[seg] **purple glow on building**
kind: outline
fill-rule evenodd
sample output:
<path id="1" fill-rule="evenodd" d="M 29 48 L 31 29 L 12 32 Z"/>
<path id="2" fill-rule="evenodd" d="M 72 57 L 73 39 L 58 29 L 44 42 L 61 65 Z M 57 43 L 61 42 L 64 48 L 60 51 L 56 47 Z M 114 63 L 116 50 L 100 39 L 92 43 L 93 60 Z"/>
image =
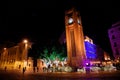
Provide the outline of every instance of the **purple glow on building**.
<path id="1" fill-rule="evenodd" d="M 96 59 L 96 45 L 89 43 L 91 42 L 85 41 L 85 43 L 86 55 L 87 59 Z"/>
<path id="2" fill-rule="evenodd" d="M 111 46 L 113 54 L 115 58 L 115 59 L 119 59 L 120 57 L 120 21 L 119 21 L 114 24 L 112 26 L 109 30 L 108 28 L 108 33 Z"/>

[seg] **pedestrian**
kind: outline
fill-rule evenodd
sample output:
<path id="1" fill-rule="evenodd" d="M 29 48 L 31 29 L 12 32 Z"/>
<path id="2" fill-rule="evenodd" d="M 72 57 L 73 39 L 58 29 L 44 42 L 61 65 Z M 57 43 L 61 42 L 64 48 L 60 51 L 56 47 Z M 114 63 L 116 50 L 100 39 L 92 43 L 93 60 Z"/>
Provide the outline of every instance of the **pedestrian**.
<path id="1" fill-rule="evenodd" d="M 26 72 L 26 67 L 24 67 L 24 68 Z"/>
<path id="2" fill-rule="evenodd" d="M 6 72 L 7 68 L 5 65 L 5 70 Z"/>
<path id="3" fill-rule="evenodd" d="M 23 66 L 23 75 L 25 72 L 25 68 Z"/>
<path id="4" fill-rule="evenodd" d="M 21 67 L 21 65 L 19 65 L 19 70 Z"/>
<path id="5" fill-rule="evenodd" d="M 35 67 L 33 67 L 33 71 L 35 74 Z"/>
<path id="6" fill-rule="evenodd" d="M 37 71 L 38 73 L 39 69 L 37 66 Z"/>

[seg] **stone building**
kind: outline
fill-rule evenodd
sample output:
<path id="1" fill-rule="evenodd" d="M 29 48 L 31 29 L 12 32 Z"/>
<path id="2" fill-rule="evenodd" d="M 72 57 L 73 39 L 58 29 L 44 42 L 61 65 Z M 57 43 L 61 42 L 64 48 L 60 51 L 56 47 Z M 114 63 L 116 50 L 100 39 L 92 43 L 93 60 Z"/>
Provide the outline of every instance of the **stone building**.
<path id="1" fill-rule="evenodd" d="M 108 34 L 111 46 L 111 47 L 113 54 L 114 57 L 116 61 L 120 61 L 120 21 L 119 21 L 114 24 L 112 26 L 109 30 L 108 28 Z"/>
<path id="2" fill-rule="evenodd" d="M 19 43 L 15 46 L 7 48 L 7 47 L 0 50 L 0 68 L 4 68 L 7 67 L 7 69 L 20 69 L 24 67 L 27 67 L 25 68 L 29 67 L 29 68 L 33 66 L 33 60 L 30 58 L 28 58 L 28 50 L 31 48 L 32 44 L 33 43 L 26 41 L 28 40 L 24 40 L 24 42 L 21 42 Z"/>

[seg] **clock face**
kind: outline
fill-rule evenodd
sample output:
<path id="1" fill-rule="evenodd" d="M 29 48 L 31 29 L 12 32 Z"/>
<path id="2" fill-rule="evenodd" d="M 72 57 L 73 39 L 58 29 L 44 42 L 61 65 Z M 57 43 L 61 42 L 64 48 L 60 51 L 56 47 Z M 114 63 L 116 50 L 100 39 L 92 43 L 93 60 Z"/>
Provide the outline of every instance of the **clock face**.
<path id="1" fill-rule="evenodd" d="M 77 20 L 78 24 L 80 24 L 80 20 L 79 19 Z"/>
<path id="2" fill-rule="evenodd" d="M 68 22 L 69 24 L 73 23 L 73 18 L 69 18 Z"/>

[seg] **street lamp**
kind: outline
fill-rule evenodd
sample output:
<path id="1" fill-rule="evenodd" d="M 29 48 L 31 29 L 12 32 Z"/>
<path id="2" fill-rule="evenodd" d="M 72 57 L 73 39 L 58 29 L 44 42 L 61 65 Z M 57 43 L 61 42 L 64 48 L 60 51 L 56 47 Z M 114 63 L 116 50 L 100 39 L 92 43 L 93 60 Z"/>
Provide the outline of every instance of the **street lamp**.
<path id="1" fill-rule="evenodd" d="M 24 39 L 23 42 L 25 45 L 25 49 L 27 49 L 28 41 L 27 39 Z"/>
<path id="2" fill-rule="evenodd" d="M 23 57 L 23 66 L 26 67 L 27 65 L 27 51 L 28 47 L 27 49 L 28 45 L 28 40 L 26 39 L 24 39 L 23 42 L 25 46 L 24 45 Z"/>

